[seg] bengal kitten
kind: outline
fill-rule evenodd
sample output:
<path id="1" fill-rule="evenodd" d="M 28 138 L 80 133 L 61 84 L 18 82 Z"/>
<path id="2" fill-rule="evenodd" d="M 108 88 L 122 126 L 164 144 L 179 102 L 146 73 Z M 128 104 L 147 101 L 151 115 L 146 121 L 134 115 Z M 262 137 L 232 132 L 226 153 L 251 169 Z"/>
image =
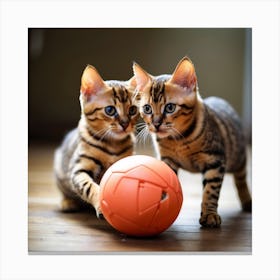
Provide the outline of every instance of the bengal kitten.
<path id="1" fill-rule="evenodd" d="M 133 154 L 134 144 L 134 127 L 137 120 L 138 112 L 137 108 L 133 103 L 132 97 L 133 89 L 133 78 L 127 82 L 115 81 L 104 81 L 95 68 L 89 65 L 85 69 L 82 75 L 80 93 L 81 117 L 77 128 L 67 134 L 62 144 L 55 152 L 55 162 L 54 162 L 57 185 L 63 195 L 61 206 L 62 211 L 76 211 L 86 206 L 91 205 L 95 208 L 97 216 L 101 215 L 99 200 L 100 181 L 104 173 L 113 163 L 122 158 Z"/>
<path id="2" fill-rule="evenodd" d="M 236 185 L 243 210 L 251 212 L 251 198 L 246 181 L 246 145 L 239 117 L 232 107 L 223 99 L 215 97 L 210 97 L 203 100 L 199 94 L 195 69 L 189 58 L 184 57 L 178 64 L 172 75 L 152 76 L 134 62 L 133 69 L 137 83 L 136 94 L 139 101 L 140 113 L 146 124 L 146 130 L 151 132 L 155 146 L 161 158 L 177 173 L 178 169 L 182 168 L 191 172 L 201 172 L 203 176 L 203 199 L 202 197 L 200 224 L 206 227 L 218 227 L 221 223 L 221 219 L 217 212 L 218 201 L 223 179 L 225 172 L 233 173 Z"/>

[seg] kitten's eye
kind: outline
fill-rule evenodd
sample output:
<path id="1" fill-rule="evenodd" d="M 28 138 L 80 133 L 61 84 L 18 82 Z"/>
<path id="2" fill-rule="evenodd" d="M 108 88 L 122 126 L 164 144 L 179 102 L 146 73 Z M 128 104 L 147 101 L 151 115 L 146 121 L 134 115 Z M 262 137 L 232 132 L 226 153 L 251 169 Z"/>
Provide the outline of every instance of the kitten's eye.
<path id="1" fill-rule="evenodd" d="M 152 107 L 149 105 L 147 104 L 143 106 L 143 112 L 146 114 L 151 114 L 152 112 Z"/>
<path id="2" fill-rule="evenodd" d="M 109 106 L 105 107 L 105 113 L 109 116 L 114 116 L 117 112 L 115 107 L 113 106 Z"/>
<path id="3" fill-rule="evenodd" d="M 173 113 L 175 110 L 176 106 L 177 105 L 173 103 L 169 103 L 167 104 L 166 105 L 164 111 L 166 113 Z"/>
<path id="4" fill-rule="evenodd" d="M 137 112 L 137 107 L 135 106 L 131 106 L 129 109 L 129 115 L 131 115 L 131 116 L 136 114 Z"/>

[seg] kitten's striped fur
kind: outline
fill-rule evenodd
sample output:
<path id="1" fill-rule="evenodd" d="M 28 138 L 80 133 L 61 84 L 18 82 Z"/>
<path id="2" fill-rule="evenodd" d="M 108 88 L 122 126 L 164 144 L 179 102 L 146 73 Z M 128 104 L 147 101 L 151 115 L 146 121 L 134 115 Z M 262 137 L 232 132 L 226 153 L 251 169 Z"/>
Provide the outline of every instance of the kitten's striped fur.
<path id="1" fill-rule="evenodd" d="M 189 58 L 185 57 L 178 64 L 172 75 L 163 75 L 155 77 L 149 74 L 135 63 L 133 67 L 137 84 L 137 97 L 139 101 L 140 113 L 153 137 L 155 146 L 159 153 L 162 160 L 166 162 L 175 172 L 180 168 L 193 172 L 201 172 L 203 176 L 203 196 L 202 200 L 200 224 L 207 227 L 218 227 L 222 222 L 217 212 L 218 200 L 225 171 L 233 173 L 241 203 L 244 210 L 251 211 L 251 198 L 246 181 L 246 146 L 239 117 L 232 107 L 225 100 L 215 97 L 210 97 L 203 100 L 198 93 L 197 79 L 194 67 Z"/>
<path id="2" fill-rule="evenodd" d="M 79 122 L 78 127 L 67 134 L 61 146 L 56 150 L 55 157 L 55 172 L 57 184 L 63 195 L 61 206 L 63 211 L 75 211 L 84 206 L 91 205 L 95 208 L 98 217 L 100 213 L 99 196 L 99 183 L 104 173 L 113 163 L 122 158 L 133 154 L 134 138 L 134 126 L 137 120 L 138 111 L 132 100 L 133 86 L 132 88 L 133 79 L 127 82 L 113 81 L 108 81 L 104 82 L 94 67 L 88 66 L 83 73 L 81 81 L 81 92 L 80 96 L 81 110 L 81 118 Z"/>

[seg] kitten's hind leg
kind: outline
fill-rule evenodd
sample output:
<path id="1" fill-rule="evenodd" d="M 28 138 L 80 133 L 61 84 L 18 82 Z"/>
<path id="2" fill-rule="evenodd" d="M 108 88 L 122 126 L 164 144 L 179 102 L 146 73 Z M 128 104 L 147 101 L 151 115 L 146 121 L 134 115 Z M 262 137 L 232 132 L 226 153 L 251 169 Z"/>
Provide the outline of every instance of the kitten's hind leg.
<path id="1" fill-rule="evenodd" d="M 252 201 L 251 197 L 246 180 L 246 163 L 239 171 L 234 173 L 234 178 L 235 184 L 237 188 L 238 193 L 242 207 L 243 211 L 250 212 L 252 211 Z"/>

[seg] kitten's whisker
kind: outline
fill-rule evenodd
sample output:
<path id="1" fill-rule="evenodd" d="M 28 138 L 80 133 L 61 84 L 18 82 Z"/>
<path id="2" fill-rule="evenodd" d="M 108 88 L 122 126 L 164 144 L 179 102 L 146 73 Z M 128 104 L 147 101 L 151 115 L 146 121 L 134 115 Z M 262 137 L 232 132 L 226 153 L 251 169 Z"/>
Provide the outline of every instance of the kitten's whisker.
<path id="1" fill-rule="evenodd" d="M 136 126 L 138 127 L 139 126 L 144 127 L 142 126 L 146 126 L 146 123 L 141 121 L 142 122 L 137 123 Z"/>
<path id="2" fill-rule="evenodd" d="M 143 137 L 144 141 L 144 145 L 146 145 L 146 142 L 150 135 L 148 127 L 146 126 L 144 129 Z"/>
<path id="3" fill-rule="evenodd" d="M 178 136 L 183 137 L 183 136 L 176 128 L 172 127 L 171 128 Z"/>
<path id="4" fill-rule="evenodd" d="M 136 137 L 136 141 L 140 143 L 142 139 L 143 133 L 145 132 L 144 129 L 142 129 L 137 133 Z"/>
<path id="5" fill-rule="evenodd" d="M 178 137 L 175 136 L 179 136 L 179 138 L 184 137 L 183 136 L 176 128 L 172 127 L 169 128 L 175 133 L 173 134 L 171 134 L 172 139 L 176 141 L 177 143 L 179 139 L 178 138 Z"/>
<path id="6" fill-rule="evenodd" d="M 146 123 L 138 123 L 137 125 L 136 123 L 136 128 L 137 130 L 141 130 L 147 126 Z"/>
<path id="7" fill-rule="evenodd" d="M 112 142 L 114 138 L 114 134 L 112 130 L 114 130 L 110 128 L 110 130 L 108 130 L 108 137 Z"/>
<path id="8" fill-rule="evenodd" d="M 105 137 L 106 138 L 108 135 L 108 138 L 111 138 L 111 128 L 106 128 L 106 130 L 102 136 L 101 135 L 100 141 L 103 141 Z"/>
<path id="9" fill-rule="evenodd" d="M 95 135 L 96 134 L 102 133 L 102 132 L 107 130 L 107 127 L 102 127 L 104 128 L 99 129 L 101 130 L 95 131 Z"/>
<path id="10" fill-rule="evenodd" d="M 144 143 L 142 144 L 146 145 L 146 141 L 149 135 L 149 131 L 147 126 L 145 125 L 147 124 L 145 124 L 138 134 L 136 136 L 136 141 L 139 143 Z"/>
<path id="11" fill-rule="evenodd" d="M 95 136 L 100 137 L 101 137 L 100 142 L 101 140 L 102 139 L 104 138 L 104 134 L 106 134 L 106 133 L 108 129 L 109 128 L 103 128 L 99 130 L 94 133 Z"/>

